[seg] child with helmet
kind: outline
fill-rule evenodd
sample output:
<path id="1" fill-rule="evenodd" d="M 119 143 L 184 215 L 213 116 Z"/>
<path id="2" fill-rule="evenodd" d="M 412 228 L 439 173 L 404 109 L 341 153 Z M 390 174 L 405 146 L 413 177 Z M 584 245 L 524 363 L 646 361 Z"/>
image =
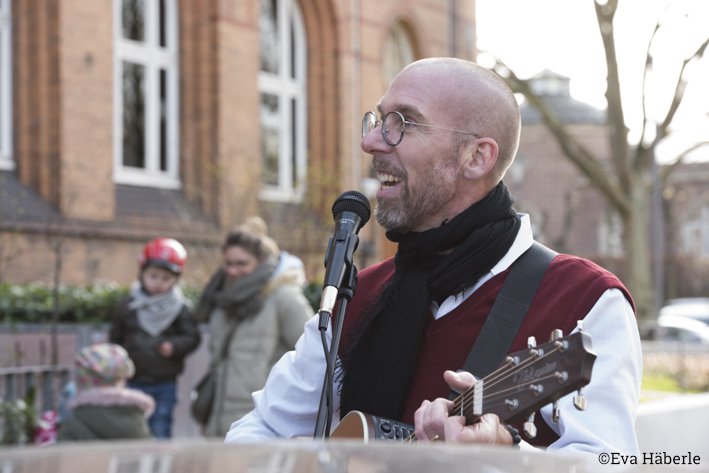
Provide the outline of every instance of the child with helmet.
<path id="1" fill-rule="evenodd" d="M 177 378 L 183 371 L 185 358 L 198 347 L 201 338 L 198 326 L 177 282 L 184 269 L 187 253 L 183 245 L 176 240 L 168 238 L 156 238 L 146 244 L 139 261 L 139 278 L 131 288 L 129 296 L 120 302 L 114 311 L 108 340 L 124 347 L 135 364 L 135 374 L 128 385 L 149 395 L 155 400 L 155 411 L 148 420 L 151 432 L 156 438 L 170 438 L 172 434 L 173 411 L 177 400 Z"/>
<path id="2" fill-rule="evenodd" d="M 75 383 L 78 391 L 69 404 L 70 414 L 61 422 L 58 433 L 58 442 L 100 440 L 135 439 L 150 438 L 151 436 L 146 419 L 153 411 L 155 405 L 153 399 L 142 392 L 126 387 L 126 382 L 134 373 L 134 365 L 127 353 L 121 346 L 108 343 L 97 343 L 83 348 L 75 357 Z"/>

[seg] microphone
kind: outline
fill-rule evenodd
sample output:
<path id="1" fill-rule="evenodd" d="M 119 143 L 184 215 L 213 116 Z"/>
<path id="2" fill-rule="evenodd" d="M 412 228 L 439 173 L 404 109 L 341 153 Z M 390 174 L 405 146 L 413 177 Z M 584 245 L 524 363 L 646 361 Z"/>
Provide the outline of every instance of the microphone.
<path id="1" fill-rule="evenodd" d="M 357 191 L 347 191 L 337 198 L 332 207 L 333 216 L 336 225 L 334 234 L 329 240 L 325 263 L 326 270 L 321 301 L 320 311 L 331 315 L 336 302 L 338 293 L 344 277 L 353 264 L 353 254 L 357 247 L 359 239 L 356 233 L 368 222 L 371 213 L 368 199 L 361 193 Z"/>

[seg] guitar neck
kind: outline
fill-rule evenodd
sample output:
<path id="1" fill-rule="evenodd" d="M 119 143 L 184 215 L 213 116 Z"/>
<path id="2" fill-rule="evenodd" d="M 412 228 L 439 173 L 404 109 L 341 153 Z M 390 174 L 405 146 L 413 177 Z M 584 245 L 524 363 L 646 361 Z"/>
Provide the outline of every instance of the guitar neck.
<path id="1" fill-rule="evenodd" d="M 505 423 L 513 423 L 526 417 L 541 407 L 557 400 L 561 397 L 582 387 L 590 382 L 592 369 L 596 356 L 590 350 L 591 340 L 589 335 L 584 332 L 577 332 L 565 338 L 551 341 L 540 346 L 527 349 L 507 356 L 504 362 L 492 373 L 479 380 L 470 388 L 454 399 L 454 405 L 450 412 L 451 415 L 464 415 L 468 424 L 475 423 L 483 413 L 494 413 Z"/>

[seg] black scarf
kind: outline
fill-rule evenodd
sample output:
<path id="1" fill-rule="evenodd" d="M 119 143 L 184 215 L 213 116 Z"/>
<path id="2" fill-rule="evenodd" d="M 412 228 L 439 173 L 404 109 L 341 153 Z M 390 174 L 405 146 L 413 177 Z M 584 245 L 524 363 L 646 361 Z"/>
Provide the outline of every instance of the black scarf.
<path id="1" fill-rule="evenodd" d="M 484 275 L 507 253 L 519 230 L 520 222 L 512 205 L 513 199 L 505 185 L 501 181 L 487 196 L 439 227 L 419 233 L 415 232 L 403 233 L 387 232 L 387 238 L 399 243 L 395 259 L 395 273 L 374 304 L 363 313 L 361 323 L 343 343 L 341 366 L 343 381 L 341 396 L 341 416 L 352 410 L 360 410 L 368 413 L 395 419 L 400 419 L 418 357 L 418 351 L 426 323 L 431 314 L 430 301 L 442 302 L 446 298 L 474 285 L 477 280 Z"/>

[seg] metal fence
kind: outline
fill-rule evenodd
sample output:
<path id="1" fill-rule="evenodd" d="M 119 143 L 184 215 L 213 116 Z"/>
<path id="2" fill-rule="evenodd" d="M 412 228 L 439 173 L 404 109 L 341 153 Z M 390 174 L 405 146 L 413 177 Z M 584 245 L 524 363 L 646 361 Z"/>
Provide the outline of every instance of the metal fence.
<path id="1" fill-rule="evenodd" d="M 60 392 L 70 379 L 71 375 L 71 368 L 65 366 L 41 365 L 39 366 L 28 366 L 0 368 L 0 390 L 3 402 L 13 402 L 20 399 L 25 400 L 29 399 L 33 403 L 36 412 L 42 412 L 56 409 L 58 405 Z"/>

